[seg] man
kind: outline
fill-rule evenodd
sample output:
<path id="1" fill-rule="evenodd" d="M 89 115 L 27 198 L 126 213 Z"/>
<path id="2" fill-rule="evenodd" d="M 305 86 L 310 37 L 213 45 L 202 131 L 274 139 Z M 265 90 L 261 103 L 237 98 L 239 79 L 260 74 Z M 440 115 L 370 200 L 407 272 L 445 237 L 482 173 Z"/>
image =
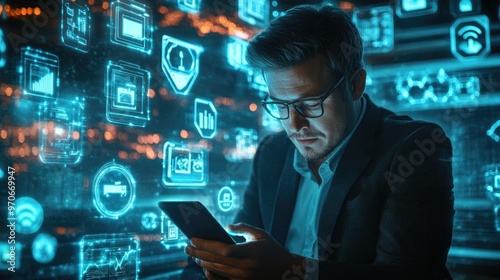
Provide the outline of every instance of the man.
<path id="1" fill-rule="evenodd" d="M 296 7 L 274 21 L 250 43 L 247 53 L 247 61 L 254 67 L 263 71 L 269 90 L 262 103 L 267 112 L 281 121 L 285 131 L 263 139 L 255 156 L 252 175 L 244 197 L 243 207 L 234 221 L 244 223 L 230 226 L 229 230 L 246 234 L 247 242 L 233 245 L 208 240 L 192 239 L 186 251 L 202 269 L 208 279 L 410 279 L 445 279 L 448 275 L 445 265 L 451 239 L 453 219 L 453 182 L 451 166 L 451 144 L 441 128 L 434 124 L 415 121 L 406 116 L 399 116 L 374 104 L 364 92 L 366 72 L 362 67 L 362 43 L 358 32 L 351 20 L 343 11 L 328 5 L 317 6 L 305 5 Z M 187 279 L 190 272 L 195 265 L 190 265 L 184 275 Z"/>

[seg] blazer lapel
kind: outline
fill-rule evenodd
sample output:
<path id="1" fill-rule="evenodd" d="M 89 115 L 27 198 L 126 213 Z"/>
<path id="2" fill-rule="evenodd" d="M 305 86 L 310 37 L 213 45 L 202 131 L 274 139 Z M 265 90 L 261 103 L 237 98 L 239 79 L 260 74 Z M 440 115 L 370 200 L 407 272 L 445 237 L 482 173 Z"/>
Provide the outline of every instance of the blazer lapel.
<path id="1" fill-rule="evenodd" d="M 275 197 L 272 220 L 271 231 L 270 233 L 283 247 L 285 244 L 289 228 L 295 205 L 299 182 L 300 182 L 300 176 L 293 167 L 293 162 L 295 146 L 291 145 L 286 158 L 284 168 L 279 181 L 279 188 Z"/>
<path id="2" fill-rule="evenodd" d="M 337 167 L 320 216 L 318 232 L 318 255 L 320 260 L 326 260 L 332 252 L 330 248 L 330 236 L 334 230 L 338 216 L 348 193 L 354 183 L 363 171 L 370 160 L 371 139 L 374 137 L 374 131 L 377 125 L 376 121 L 380 119 L 377 113 L 376 107 L 366 96 L 366 110 L 363 119 L 350 140 L 345 150 Z"/>

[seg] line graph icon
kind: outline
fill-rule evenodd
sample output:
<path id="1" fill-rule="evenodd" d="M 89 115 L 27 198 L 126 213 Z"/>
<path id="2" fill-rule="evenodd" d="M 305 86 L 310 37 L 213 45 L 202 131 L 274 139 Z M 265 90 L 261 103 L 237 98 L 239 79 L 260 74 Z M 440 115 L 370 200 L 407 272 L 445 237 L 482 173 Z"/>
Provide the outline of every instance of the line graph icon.
<path id="1" fill-rule="evenodd" d="M 450 45 L 452 54 L 460 60 L 475 60 L 483 58 L 489 54 L 491 48 L 490 41 L 490 35 L 489 20 L 486 15 L 478 15 L 480 16 L 463 17 L 456 20 L 450 28 Z"/>
<path id="2" fill-rule="evenodd" d="M 94 235 L 85 235 L 80 242 L 80 279 L 84 280 L 91 279 L 138 279 L 139 266 L 140 264 L 139 257 L 140 253 L 139 239 L 132 234 L 96 234 Z"/>

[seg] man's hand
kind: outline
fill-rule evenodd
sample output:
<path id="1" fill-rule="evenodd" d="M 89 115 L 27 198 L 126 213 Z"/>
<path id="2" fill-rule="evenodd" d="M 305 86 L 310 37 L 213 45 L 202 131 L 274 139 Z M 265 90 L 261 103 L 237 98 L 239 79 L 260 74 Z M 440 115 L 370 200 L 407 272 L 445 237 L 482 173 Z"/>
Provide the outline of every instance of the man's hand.
<path id="1" fill-rule="evenodd" d="M 288 252 L 276 241 L 268 234 L 262 230 L 242 223 L 228 226 L 229 230 L 236 233 L 243 233 L 248 242 L 237 244 L 229 244 L 196 238 L 191 239 L 191 245 L 186 246 L 186 253 L 195 259 L 196 262 L 203 268 L 208 279 L 282 279 L 284 272 L 302 270 L 305 268 L 305 258 Z"/>

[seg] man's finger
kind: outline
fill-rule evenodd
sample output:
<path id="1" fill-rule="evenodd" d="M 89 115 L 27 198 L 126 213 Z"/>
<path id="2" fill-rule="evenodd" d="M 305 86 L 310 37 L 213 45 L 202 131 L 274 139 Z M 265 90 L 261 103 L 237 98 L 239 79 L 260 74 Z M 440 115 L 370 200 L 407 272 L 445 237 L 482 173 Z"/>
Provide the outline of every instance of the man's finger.
<path id="1" fill-rule="evenodd" d="M 266 232 L 256 227 L 243 223 L 237 223 L 239 224 L 229 225 L 227 227 L 230 232 L 239 233 L 243 233 L 246 240 L 249 241 L 258 239 L 263 238 L 267 236 Z"/>

